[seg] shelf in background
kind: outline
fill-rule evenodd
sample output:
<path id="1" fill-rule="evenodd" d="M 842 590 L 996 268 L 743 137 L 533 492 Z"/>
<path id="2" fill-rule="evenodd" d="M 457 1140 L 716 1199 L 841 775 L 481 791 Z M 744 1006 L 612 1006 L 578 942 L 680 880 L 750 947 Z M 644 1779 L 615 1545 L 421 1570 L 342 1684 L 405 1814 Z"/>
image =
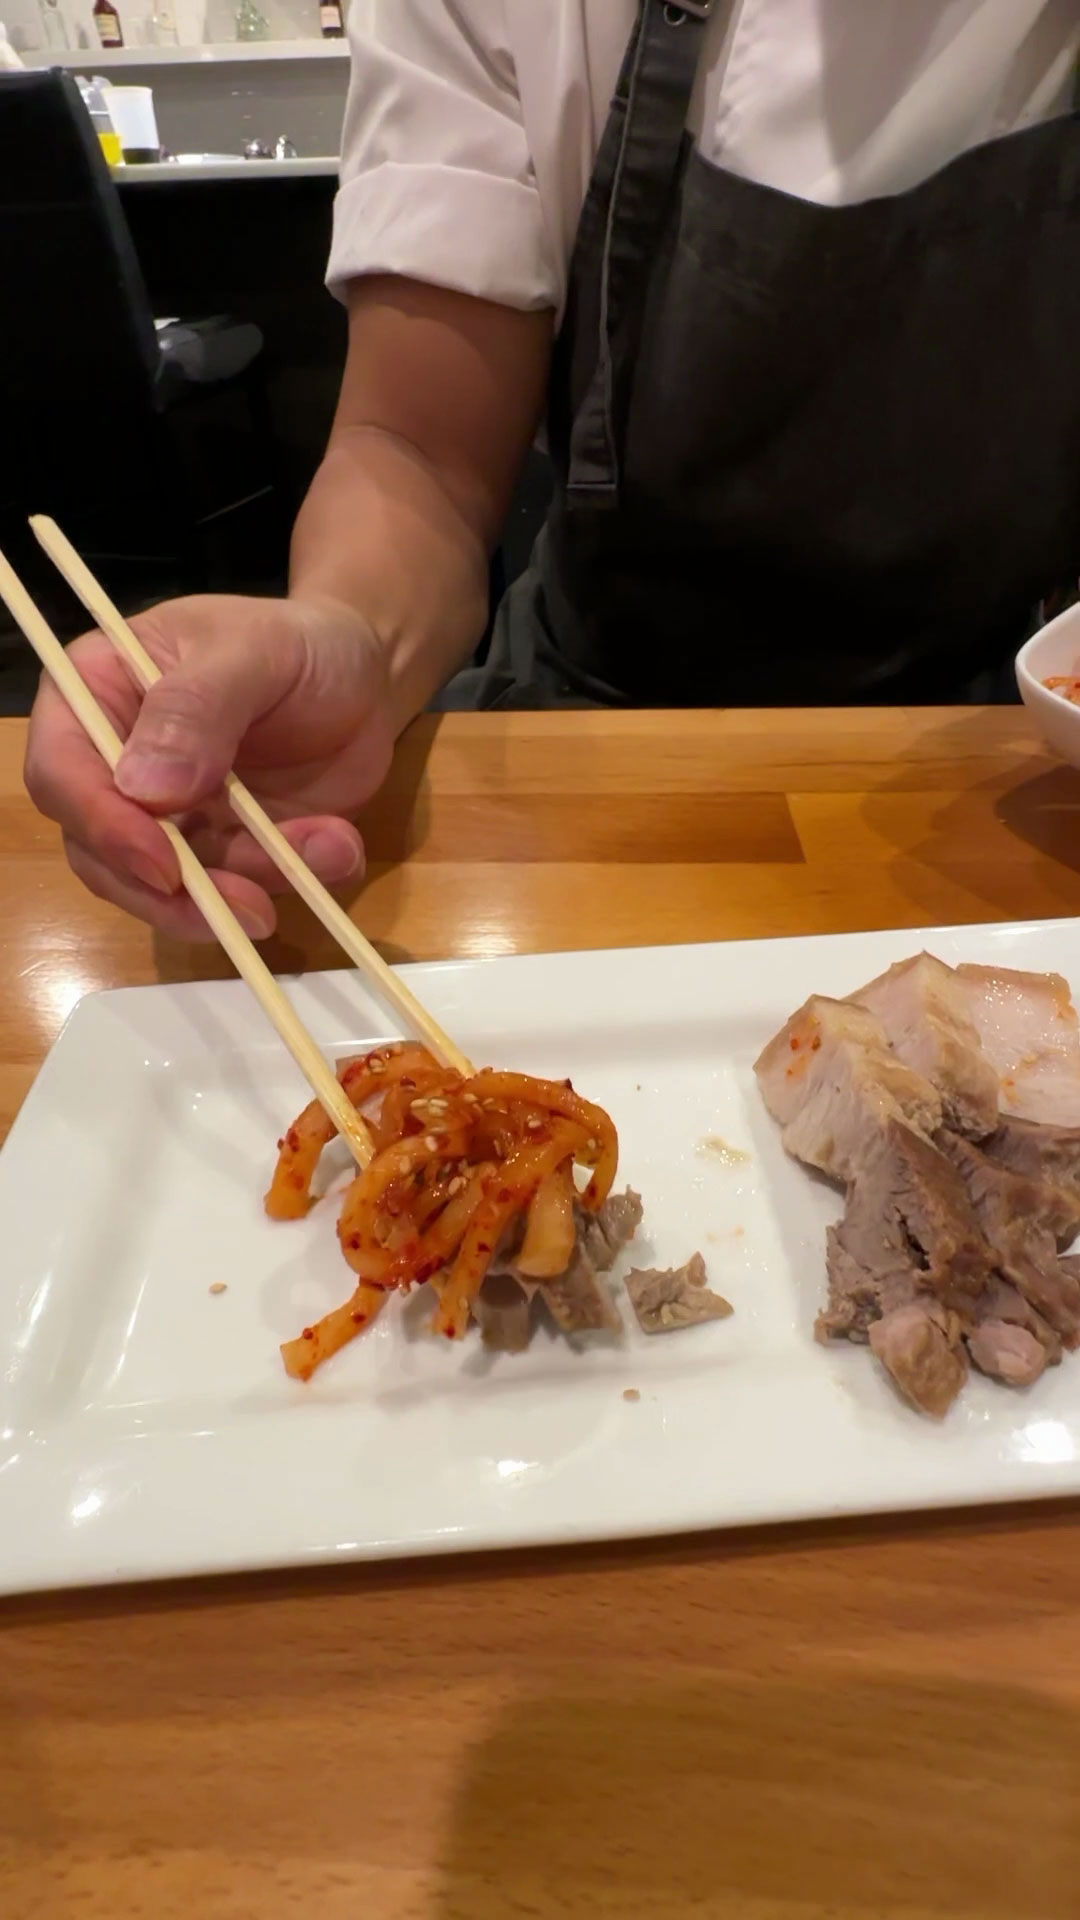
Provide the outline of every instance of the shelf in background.
<path id="1" fill-rule="evenodd" d="M 199 184 L 224 181 L 265 183 L 285 179 L 324 177 L 335 180 L 340 167 L 337 156 L 304 156 L 291 159 L 248 161 L 239 156 L 235 159 L 190 163 L 175 161 L 115 166 L 112 170 L 113 181 L 120 187 L 148 189 L 154 186 L 191 183 Z"/>
<path id="2" fill-rule="evenodd" d="M 348 58 L 348 41 L 344 40 L 312 40 L 245 42 L 195 45 L 186 47 L 168 46 L 126 47 L 121 49 L 33 50 L 24 52 L 21 56 L 27 66 L 63 68 L 104 73 L 114 68 L 141 68 L 166 65 L 228 64 L 265 61 L 344 60 Z"/>

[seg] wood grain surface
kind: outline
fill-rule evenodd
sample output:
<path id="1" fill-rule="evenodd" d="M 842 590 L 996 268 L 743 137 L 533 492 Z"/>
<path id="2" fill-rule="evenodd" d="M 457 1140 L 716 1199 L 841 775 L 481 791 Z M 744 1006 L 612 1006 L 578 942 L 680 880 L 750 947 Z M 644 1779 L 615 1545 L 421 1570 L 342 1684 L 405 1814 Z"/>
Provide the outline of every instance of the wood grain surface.
<path id="1" fill-rule="evenodd" d="M 1080 1913 L 1080 1507 L 1064 1506 L 715 1537 L 662 1545 L 204 1583 L 0 1603 L 0 1915 L 5 1920 L 295 1920 L 646 1920 L 1075 1920 Z M 1080 911 L 1080 779 L 1042 754 L 1018 709 L 987 712 L 456 717 L 414 728 L 366 825 L 372 869 L 355 917 L 392 959 L 1061 915 Z M 166 945 L 83 894 L 65 872 L 54 830 L 34 815 L 20 790 L 21 723 L 0 722 L 0 1125 L 8 1125 L 71 1004 L 96 987 L 224 972 L 219 955 Z M 279 970 L 336 963 L 320 930 L 291 907 L 269 957 Z"/>

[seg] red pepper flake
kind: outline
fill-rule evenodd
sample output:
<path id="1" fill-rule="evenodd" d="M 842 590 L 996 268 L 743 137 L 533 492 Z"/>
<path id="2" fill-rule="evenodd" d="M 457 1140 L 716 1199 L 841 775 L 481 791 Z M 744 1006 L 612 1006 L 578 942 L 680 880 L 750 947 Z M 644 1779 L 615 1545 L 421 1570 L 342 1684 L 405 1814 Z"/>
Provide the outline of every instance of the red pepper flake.
<path id="1" fill-rule="evenodd" d="M 304 1188 L 304 1181 L 302 1173 L 296 1169 L 288 1173 L 287 1178 L 290 1185 L 299 1190 Z"/>
<path id="2" fill-rule="evenodd" d="M 277 1150 L 280 1152 L 283 1148 L 285 1144 L 284 1138 L 279 1138 L 277 1142 Z"/>
<path id="3" fill-rule="evenodd" d="M 296 1129 L 294 1127 L 289 1129 L 285 1137 L 285 1141 L 290 1151 L 295 1152 L 299 1151 L 300 1143 Z"/>
<path id="4" fill-rule="evenodd" d="M 353 1321 L 357 1326 L 361 1326 L 366 1323 L 368 1317 L 367 1314 L 361 1311 L 353 1311 L 351 1316 Z"/>
<path id="5" fill-rule="evenodd" d="M 402 1076 L 399 1083 L 403 1088 L 413 1090 L 416 1086 L 416 1082 L 413 1078 Z"/>
<path id="6" fill-rule="evenodd" d="M 800 1037 L 793 1035 L 790 1040 L 790 1049 L 793 1051 L 798 1051 L 801 1044 Z"/>
<path id="7" fill-rule="evenodd" d="M 816 1051 L 820 1050 L 822 1044 L 820 1035 L 815 1035 L 815 1036 L 812 1042 L 812 1051 L 816 1052 Z"/>
<path id="8" fill-rule="evenodd" d="M 491 1247 L 489 1243 L 479 1243 L 478 1248 L 478 1252 L 483 1254 L 491 1252 Z"/>
<path id="9" fill-rule="evenodd" d="M 314 1329 L 311 1327 L 305 1327 L 302 1331 L 302 1337 L 306 1340 L 314 1340 Z"/>
<path id="10" fill-rule="evenodd" d="M 352 1250 L 359 1250 L 361 1243 L 361 1235 L 357 1232 L 352 1232 L 347 1239 L 347 1246 Z"/>
<path id="11" fill-rule="evenodd" d="M 452 1340 L 455 1336 L 452 1327 L 445 1327 L 443 1330 L 445 1337 Z"/>

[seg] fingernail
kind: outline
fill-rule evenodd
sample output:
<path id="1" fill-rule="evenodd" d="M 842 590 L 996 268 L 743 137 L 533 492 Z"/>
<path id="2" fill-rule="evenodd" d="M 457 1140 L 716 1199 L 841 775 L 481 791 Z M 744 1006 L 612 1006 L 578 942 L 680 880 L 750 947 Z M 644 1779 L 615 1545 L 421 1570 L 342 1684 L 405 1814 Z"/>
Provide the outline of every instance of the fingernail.
<path id="1" fill-rule="evenodd" d="M 170 896 L 175 890 L 175 882 L 172 876 L 150 856 L 140 851 L 135 851 L 127 854 L 127 863 L 135 877 L 144 885 L 158 893 Z"/>
<path id="2" fill-rule="evenodd" d="M 117 787 L 122 794 L 137 801 L 151 803 L 165 802 L 186 795 L 194 785 L 197 769 L 194 761 L 186 757 L 134 748 L 122 756 L 117 766 L 115 777 Z"/>
<path id="3" fill-rule="evenodd" d="M 251 940 L 260 940 L 269 938 L 275 930 L 275 919 L 271 909 L 261 910 L 247 906 L 234 907 L 233 909 L 243 929 Z"/>
<path id="4" fill-rule="evenodd" d="M 300 841 L 301 855 L 324 882 L 342 882 L 353 876 L 360 868 L 362 857 L 360 846 L 350 837 L 318 829 Z"/>

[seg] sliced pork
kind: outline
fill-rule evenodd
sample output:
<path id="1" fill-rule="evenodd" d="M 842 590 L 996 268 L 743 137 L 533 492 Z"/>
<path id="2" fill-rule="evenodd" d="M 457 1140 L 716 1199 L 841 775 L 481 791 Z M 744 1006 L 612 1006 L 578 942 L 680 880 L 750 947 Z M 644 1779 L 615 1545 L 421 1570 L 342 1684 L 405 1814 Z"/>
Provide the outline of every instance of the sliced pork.
<path id="1" fill-rule="evenodd" d="M 993 1269 L 993 1258 L 957 1170 L 928 1141 L 895 1119 L 869 1144 L 859 1174 L 849 1189 L 844 1217 L 827 1235 L 828 1301 L 815 1326 L 820 1340 L 843 1337 L 867 1341 L 876 1321 L 921 1300 L 975 1319 L 976 1303 Z"/>
<path id="2" fill-rule="evenodd" d="M 958 966 L 955 977 L 964 991 L 984 1052 L 999 1077 L 1001 1111 L 1011 1116 L 1063 1127 L 1080 1126 L 1080 1028 L 1067 983 L 1061 976 L 971 965 Z"/>
<path id="3" fill-rule="evenodd" d="M 600 1277 L 609 1271 L 621 1249 L 633 1238 L 643 1214 L 640 1196 L 628 1189 L 623 1195 L 612 1195 L 595 1216 L 576 1209 L 576 1244 L 570 1265 L 564 1274 L 540 1285 L 541 1298 L 561 1331 L 568 1333 L 596 1330 L 618 1331 L 622 1323 L 607 1281 Z"/>
<path id="4" fill-rule="evenodd" d="M 618 1331 L 621 1326 L 620 1316 L 606 1279 L 598 1275 L 582 1245 L 578 1241 L 569 1267 L 563 1275 L 542 1284 L 541 1296 L 548 1311 L 560 1330 L 568 1334 L 597 1330 Z"/>
<path id="5" fill-rule="evenodd" d="M 631 1270 L 626 1277 L 626 1289 L 639 1324 L 645 1333 L 655 1334 L 729 1317 L 734 1311 L 729 1302 L 708 1288 L 705 1263 L 701 1253 L 695 1253 L 683 1267 L 669 1270 Z"/>
<path id="6" fill-rule="evenodd" d="M 525 1350 L 529 1343 L 531 1331 L 531 1294 L 535 1283 L 526 1288 L 512 1273 L 489 1271 L 472 1308 L 473 1317 L 479 1326 L 484 1345 L 494 1351 L 517 1353 Z"/>
<path id="7" fill-rule="evenodd" d="M 611 1196 L 595 1215 L 575 1208 L 575 1247 L 569 1266 L 563 1274 L 542 1283 L 518 1273 L 513 1262 L 521 1244 L 522 1221 L 516 1221 L 472 1308 L 487 1347 L 496 1351 L 519 1352 L 527 1347 L 531 1332 L 533 1299 L 537 1292 L 560 1331 L 568 1333 L 597 1330 L 619 1331 L 622 1323 L 607 1280 L 600 1278 L 611 1268 L 620 1251 L 630 1242 L 642 1220 L 643 1210 L 640 1196 L 630 1189 Z"/>
<path id="8" fill-rule="evenodd" d="M 580 1210 L 577 1214 L 578 1231 L 586 1251 L 594 1267 L 601 1272 L 609 1271 L 619 1253 L 634 1237 L 643 1217 L 643 1207 L 640 1195 L 628 1188 L 623 1194 L 612 1194 L 596 1214 L 588 1214 Z"/>
<path id="9" fill-rule="evenodd" d="M 943 1128 L 937 1143 L 961 1177 L 974 1213 L 993 1251 L 994 1265 L 1062 1339 L 1071 1348 L 1080 1341 L 1080 1285 L 1059 1259 L 1056 1226 L 1058 1214 L 1054 1190 L 995 1164 L 971 1142 Z"/>
<path id="10" fill-rule="evenodd" d="M 942 1124 L 941 1100 L 928 1081 L 893 1053 L 879 1022 L 865 1007 L 814 995 L 765 1048 L 754 1068 L 766 1106 L 781 1126 L 786 1151 L 838 1180 L 851 1181 L 860 1165 L 867 1146 L 892 1120 L 904 1123 L 929 1136 Z"/>
<path id="11" fill-rule="evenodd" d="M 1027 1387 L 1040 1377 L 1048 1363 L 1048 1356 L 1040 1341 L 1027 1329 L 1005 1321 L 986 1320 L 967 1334 L 965 1342 L 968 1354 L 978 1370 L 1012 1388 Z"/>
<path id="12" fill-rule="evenodd" d="M 897 964 L 851 996 L 852 1001 L 868 1010 L 880 1023 L 888 1043 L 904 1063 L 932 1085 L 941 1098 L 944 1123 L 959 1132 L 977 1139 L 991 1132 L 997 1124 L 999 1093 L 998 1075 L 984 1053 L 964 989 L 951 968 L 927 952 Z"/>
<path id="13" fill-rule="evenodd" d="M 871 1348 L 903 1395 L 917 1410 L 935 1418 L 943 1418 L 965 1384 L 968 1372 L 959 1319 L 939 1306 L 916 1301 L 892 1311 L 872 1324 L 868 1333 Z"/>
<path id="14" fill-rule="evenodd" d="M 1021 1328 L 1036 1340 L 1044 1352 L 1047 1364 L 1056 1365 L 1062 1358 L 1062 1341 L 1049 1324 L 1011 1282 L 996 1274 L 990 1280 L 980 1302 L 980 1327 L 1002 1324 Z"/>
<path id="15" fill-rule="evenodd" d="M 1068 1244 L 1080 1226 L 1080 1127 L 1049 1125 L 1002 1115 L 996 1131 L 981 1143 L 983 1152 L 993 1161 L 1029 1179 L 1036 1180 L 1053 1193 L 1057 1212 L 1055 1231 L 1061 1244 Z"/>
<path id="16" fill-rule="evenodd" d="M 939 1417 L 963 1387 L 969 1364 L 1011 1388 L 1027 1387 L 1080 1341 L 1080 1259 L 1061 1254 L 1080 1228 L 1080 1033 L 1066 983 L 1057 977 L 972 967 L 953 970 L 925 953 L 888 970 L 844 1003 L 814 996 L 764 1050 L 756 1066 L 759 1085 L 789 1152 L 846 1184 L 845 1215 L 827 1234 L 828 1297 L 815 1326 L 820 1340 L 843 1338 L 868 1344 L 912 1406 Z"/>

